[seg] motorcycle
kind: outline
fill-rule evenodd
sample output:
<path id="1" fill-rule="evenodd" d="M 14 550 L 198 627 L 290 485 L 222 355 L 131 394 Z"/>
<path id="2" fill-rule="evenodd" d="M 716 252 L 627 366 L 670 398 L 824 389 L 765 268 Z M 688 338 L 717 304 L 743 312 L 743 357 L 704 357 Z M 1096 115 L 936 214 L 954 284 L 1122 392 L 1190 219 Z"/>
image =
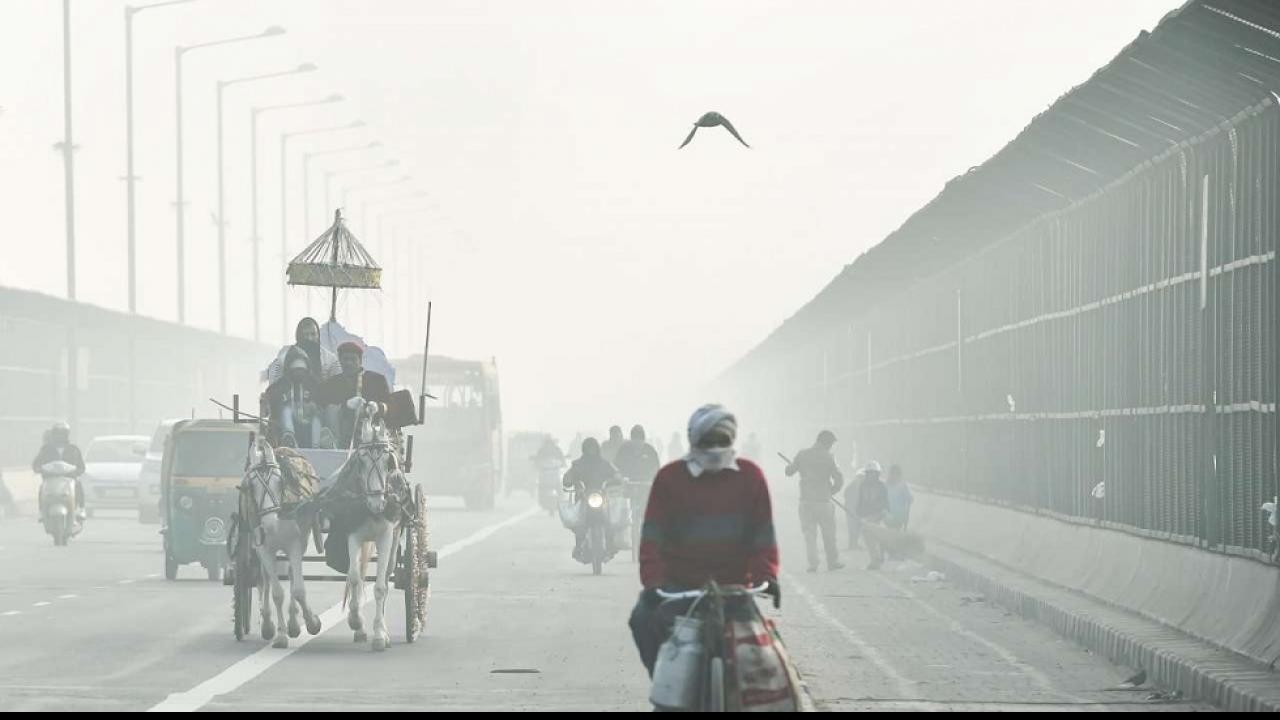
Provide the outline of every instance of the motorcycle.
<path id="1" fill-rule="evenodd" d="M 83 528 L 83 520 L 76 502 L 76 481 L 72 475 L 75 471 L 76 467 L 62 460 L 55 460 L 41 466 L 42 482 L 40 488 L 40 505 L 42 509 L 41 521 L 47 533 L 51 535 L 56 546 L 65 546 L 71 537 L 79 534 Z"/>
<path id="2" fill-rule="evenodd" d="M 561 464 L 547 461 L 543 461 L 538 464 L 538 478 L 537 495 L 539 506 L 547 511 L 548 515 L 555 515 L 557 507 L 561 484 Z"/>
<path id="3" fill-rule="evenodd" d="M 603 564 L 613 558 L 617 548 L 612 535 L 625 524 L 629 513 L 629 504 L 616 486 L 587 490 L 579 485 L 572 498 L 562 502 L 560 506 L 561 518 L 566 527 L 576 532 L 580 529 L 585 530 L 583 540 L 574 555 L 578 561 L 592 566 L 593 575 L 601 575 Z"/>

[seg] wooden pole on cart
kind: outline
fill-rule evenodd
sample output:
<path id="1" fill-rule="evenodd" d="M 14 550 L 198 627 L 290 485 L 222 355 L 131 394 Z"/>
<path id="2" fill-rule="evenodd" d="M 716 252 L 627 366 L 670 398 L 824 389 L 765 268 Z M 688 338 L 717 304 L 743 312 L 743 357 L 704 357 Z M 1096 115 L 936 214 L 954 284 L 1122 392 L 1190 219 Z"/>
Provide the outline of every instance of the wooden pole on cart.
<path id="1" fill-rule="evenodd" d="M 341 209 L 335 209 L 333 248 L 332 261 L 335 268 L 338 263 L 339 244 L 337 235 L 341 222 Z M 338 291 L 336 283 L 332 289 L 330 322 L 336 322 L 336 306 Z"/>
<path id="2" fill-rule="evenodd" d="M 425 424 L 425 402 L 428 397 L 432 397 L 427 390 L 427 370 L 429 355 L 429 346 L 431 331 L 432 307 L 432 302 L 428 301 L 428 306 L 426 332 L 424 343 L 424 347 L 421 380 L 421 387 L 419 410 L 419 424 Z"/>

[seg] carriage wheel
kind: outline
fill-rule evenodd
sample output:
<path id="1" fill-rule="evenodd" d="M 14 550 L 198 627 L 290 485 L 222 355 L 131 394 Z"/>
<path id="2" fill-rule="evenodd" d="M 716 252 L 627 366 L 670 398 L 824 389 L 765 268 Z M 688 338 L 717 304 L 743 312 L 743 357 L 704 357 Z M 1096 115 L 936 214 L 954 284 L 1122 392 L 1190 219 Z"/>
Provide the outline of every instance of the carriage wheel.
<path id="1" fill-rule="evenodd" d="M 426 611 L 429 595 L 429 554 L 428 547 L 429 535 L 427 527 L 425 498 L 420 485 L 414 491 L 415 517 L 406 529 L 404 548 L 401 553 L 401 570 L 404 578 L 403 587 L 405 602 L 406 632 L 406 641 L 412 644 L 425 627 Z"/>
<path id="2" fill-rule="evenodd" d="M 233 531 L 229 536 L 236 538 L 232 558 L 234 580 L 233 585 L 233 622 L 235 636 L 238 642 L 249 633 L 252 608 L 252 594 L 255 571 L 248 529 L 238 522 L 238 516 L 233 516 Z"/>

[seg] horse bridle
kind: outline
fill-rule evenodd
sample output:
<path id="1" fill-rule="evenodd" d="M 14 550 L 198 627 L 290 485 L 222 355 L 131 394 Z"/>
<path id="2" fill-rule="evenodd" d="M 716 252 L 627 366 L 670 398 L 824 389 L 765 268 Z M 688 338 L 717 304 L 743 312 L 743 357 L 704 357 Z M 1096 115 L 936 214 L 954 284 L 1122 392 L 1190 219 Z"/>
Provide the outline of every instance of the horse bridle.
<path id="1" fill-rule="evenodd" d="M 360 491 L 365 497 L 382 496 L 387 495 L 391 489 L 387 473 L 382 470 L 384 456 L 389 456 L 394 462 L 396 458 L 388 441 L 375 441 L 359 445 L 357 452 L 363 454 L 368 460 L 368 468 L 363 476 Z"/>
<path id="2" fill-rule="evenodd" d="M 280 475 L 281 471 L 279 464 L 275 459 L 274 452 L 264 452 L 260 444 L 258 450 L 262 459 L 248 470 L 245 478 L 250 481 L 249 492 L 258 520 L 272 513 L 279 512 L 283 507 L 280 497 L 271 489 L 269 479 L 273 474 Z M 264 505 L 267 499 L 271 500 L 272 505 Z"/>

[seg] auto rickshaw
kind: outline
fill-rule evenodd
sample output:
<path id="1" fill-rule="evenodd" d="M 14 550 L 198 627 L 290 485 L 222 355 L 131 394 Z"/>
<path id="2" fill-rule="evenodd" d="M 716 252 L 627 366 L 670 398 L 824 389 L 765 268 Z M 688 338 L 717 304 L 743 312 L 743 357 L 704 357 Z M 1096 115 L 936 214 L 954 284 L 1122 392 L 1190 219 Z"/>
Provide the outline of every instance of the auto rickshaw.
<path id="1" fill-rule="evenodd" d="M 237 506 L 239 485 L 243 476 L 250 434 L 250 427 L 228 420 L 196 419 L 181 421 L 175 425 L 166 443 L 161 472 L 161 505 L 165 558 L 165 578 L 176 580 L 179 565 L 199 563 L 204 567 L 210 580 L 219 580 L 228 563 L 227 536 L 230 519 Z"/>

